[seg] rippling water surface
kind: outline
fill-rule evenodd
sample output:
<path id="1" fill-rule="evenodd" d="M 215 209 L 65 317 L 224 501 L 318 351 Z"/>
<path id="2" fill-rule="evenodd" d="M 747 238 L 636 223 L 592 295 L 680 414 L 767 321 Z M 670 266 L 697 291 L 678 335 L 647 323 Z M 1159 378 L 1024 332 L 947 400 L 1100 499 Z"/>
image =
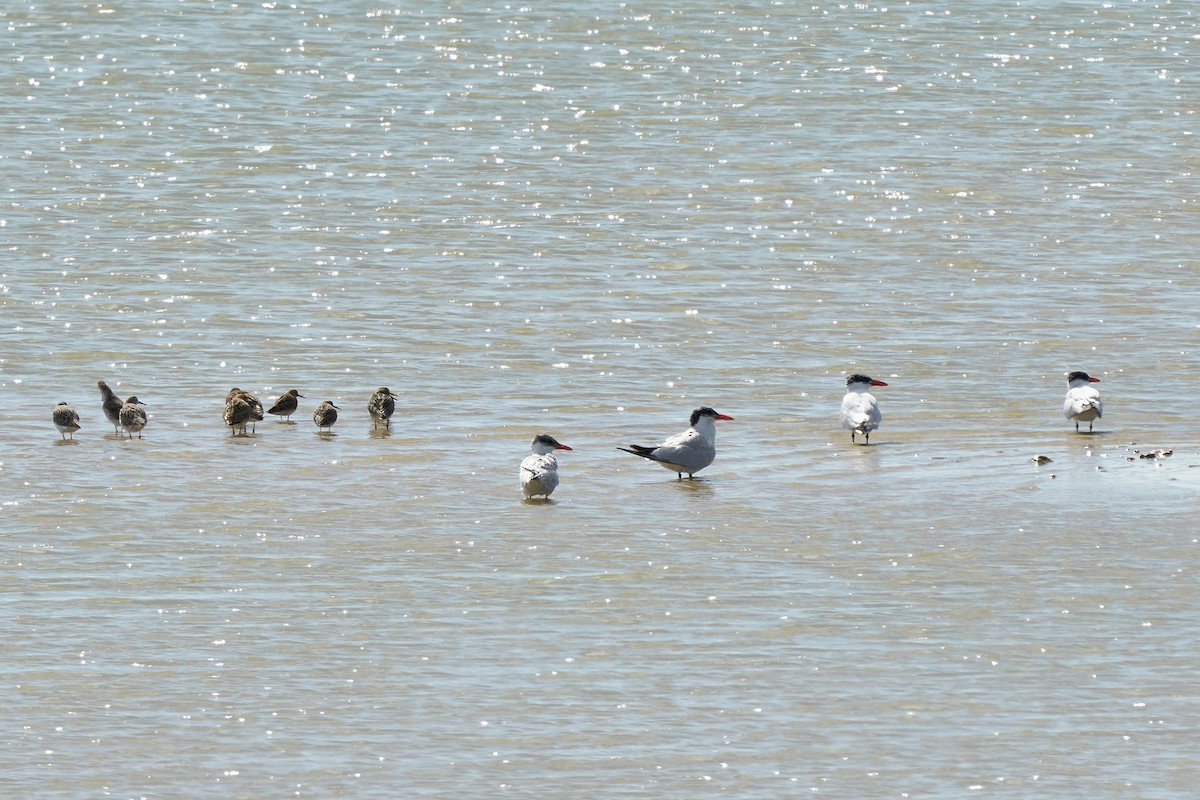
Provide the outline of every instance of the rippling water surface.
<path id="1" fill-rule="evenodd" d="M 1196 787 L 1197 422 L 1196 15 L 1186 3 L 864 4 L 721 2 L 706 6 L 251 3 L 157 0 L 90 4 L 20 1 L 0 9 L 3 107 L 0 303 L 0 579 L 2 586 L 0 761 L 5 795 L 44 798 L 315 797 L 1002 797 L 1183 798 Z M 704 403 L 737 419 L 720 423 L 718 461 L 690 482 L 615 449 L 677 433 Z M 522 503 L 515 469 L 538 431 L 572 445 L 551 503 Z M 852 446 L 836 421 L 846 374 L 880 377 L 884 425 L 867 447 Z M 224 393 L 235 384 L 269 402 L 293 386 L 306 397 L 292 423 L 265 419 L 250 436 L 231 436 L 221 421 Z M 1093 434 L 1076 434 L 1060 413 L 1069 369 L 1099 376 L 1107 410 Z M 144 439 L 117 438 L 99 410 L 98 379 L 148 404 Z M 401 397 L 391 430 L 373 429 L 364 405 L 378 385 Z M 49 419 L 60 399 L 79 410 L 83 430 L 64 442 Z M 343 408 L 332 434 L 318 434 L 310 413 L 324 399 Z"/>

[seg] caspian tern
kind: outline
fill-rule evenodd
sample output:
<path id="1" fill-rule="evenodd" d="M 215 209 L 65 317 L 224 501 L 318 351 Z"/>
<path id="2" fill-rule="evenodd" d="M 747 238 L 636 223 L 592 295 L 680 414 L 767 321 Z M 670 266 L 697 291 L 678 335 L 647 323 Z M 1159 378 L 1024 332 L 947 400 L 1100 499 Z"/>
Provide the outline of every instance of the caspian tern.
<path id="1" fill-rule="evenodd" d="M 314 423 L 318 426 L 319 431 L 331 429 L 338 417 L 338 408 L 330 401 L 325 401 L 318 406 L 313 415 Z"/>
<path id="2" fill-rule="evenodd" d="M 278 398 L 276 402 L 271 408 L 267 410 L 267 413 L 281 417 L 281 421 L 284 419 L 290 420 L 291 415 L 295 413 L 298 407 L 298 398 L 304 397 L 295 389 L 290 389 Z"/>
<path id="3" fill-rule="evenodd" d="M 873 379 L 866 375 L 855 374 L 848 377 L 846 382 L 847 390 L 842 402 L 840 419 L 842 427 L 851 431 L 852 444 L 857 433 L 863 434 L 869 446 L 869 434 L 879 427 L 882 416 L 876 399 L 868 389 L 873 386 L 888 386 L 885 382 Z"/>
<path id="4" fill-rule="evenodd" d="M 1102 404 L 1099 391 L 1088 384 L 1100 381 L 1082 371 L 1073 371 L 1068 375 L 1069 389 L 1066 395 L 1063 408 L 1065 417 L 1069 420 L 1075 421 L 1075 429 L 1079 432 L 1079 422 L 1089 422 L 1089 432 L 1091 432 L 1093 421 L 1102 417 Z"/>
<path id="5" fill-rule="evenodd" d="M 114 425 L 114 433 L 120 435 L 120 414 L 123 404 L 123 402 L 107 384 L 105 381 L 98 381 L 98 386 L 102 396 L 102 408 L 105 415 L 109 422 Z"/>
<path id="6" fill-rule="evenodd" d="M 74 432 L 80 429 L 79 423 L 80 419 L 77 413 L 64 401 L 57 403 L 53 411 L 52 419 L 63 439 L 67 439 L 70 433 L 72 440 Z"/>
<path id="7" fill-rule="evenodd" d="M 733 420 L 734 418 L 717 412 L 706 405 L 695 410 L 691 413 L 689 429 L 667 439 L 656 447 L 633 445 L 628 448 L 616 448 L 658 463 L 665 468 L 676 472 L 679 480 L 686 471 L 690 478 L 713 462 L 715 455 L 716 420 Z"/>
<path id="8" fill-rule="evenodd" d="M 390 418 L 395 410 L 395 397 L 387 387 L 380 387 L 369 399 L 367 408 L 373 422 L 373 429 L 381 422 L 385 423 L 385 427 L 390 428 Z"/>
<path id="9" fill-rule="evenodd" d="M 139 439 L 143 438 L 141 432 L 147 423 L 147 414 L 141 406 L 145 405 L 135 396 L 131 396 L 124 402 L 119 415 L 120 426 L 129 434 L 129 438 L 133 439 L 132 434 L 137 433 Z"/>
<path id="10" fill-rule="evenodd" d="M 573 450 L 569 446 L 559 443 L 554 437 L 544 434 L 534 436 L 531 446 L 532 453 L 522 461 L 519 469 L 522 490 L 526 498 L 547 498 L 559 484 L 558 464 L 553 452 L 557 450 Z"/>

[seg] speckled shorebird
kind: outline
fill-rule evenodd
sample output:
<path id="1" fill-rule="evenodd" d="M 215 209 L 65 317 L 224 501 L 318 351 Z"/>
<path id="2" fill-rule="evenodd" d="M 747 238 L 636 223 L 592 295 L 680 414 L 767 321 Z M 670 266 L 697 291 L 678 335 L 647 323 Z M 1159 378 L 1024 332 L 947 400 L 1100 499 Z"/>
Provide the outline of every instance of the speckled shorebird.
<path id="1" fill-rule="evenodd" d="M 367 409 L 373 421 L 373 428 L 377 427 L 381 422 L 390 430 L 390 418 L 395 410 L 395 397 L 387 387 L 380 387 L 369 399 Z"/>
<path id="2" fill-rule="evenodd" d="M 569 446 L 559 443 L 552 435 L 540 434 L 534 437 L 531 445 L 532 453 L 522 461 L 519 470 L 522 490 L 526 498 L 547 498 L 559 484 L 558 464 L 554 454 L 556 450 L 573 450 Z"/>
<path id="3" fill-rule="evenodd" d="M 325 401 L 318 406 L 313 415 L 314 423 L 321 429 L 330 429 L 337 420 L 338 416 L 338 407 L 334 405 L 331 401 Z"/>
<path id="4" fill-rule="evenodd" d="M 68 439 L 68 433 L 73 440 L 73 433 L 80 429 L 79 420 L 79 416 L 65 401 L 57 403 L 53 411 L 52 418 L 63 439 Z"/>
<path id="5" fill-rule="evenodd" d="M 124 403 L 121 409 L 119 418 L 121 427 L 129 434 L 129 438 L 133 439 L 132 434 L 137 433 L 140 440 L 142 437 L 141 432 L 147 423 L 147 414 L 141 406 L 145 405 L 135 396 L 130 396 Z"/>
<path id="6" fill-rule="evenodd" d="M 295 413 L 298 407 L 298 398 L 305 397 L 299 393 L 297 389 L 290 389 L 278 398 L 276 402 L 266 413 L 279 416 L 290 421 L 291 415 Z"/>
<path id="7" fill-rule="evenodd" d="M 261 402 L 251 393 L 234 386 L 226 395 L 226 417 L 230 412 L 230 407 L 238 397 L 244 400 L 249 409 L 249 416 L 239 424 L 244 435 L 246 423 L 251 425 L 251 431 L 254 431 L 254 422 L 263 420 L 263 410 Z M 232 424 L 226 419 L 227 424 Z"/>
<path id="8" fill-rule="evenodd" d="M 246 427 L 252 420 L 254 411 L 247 394 L 242 393 L 233 393 L 227 399 L 223 414 L 224 423 L 230 427 L 232 434 L 236 435 L 239 429 L 242 435 L 246 435 Z"/>
<path id="9" fill-rule="evenodd" d="M 105 416 L 110 423 L 114 425 L 114 433 L 120 436 L 120 412 L 124 403 L 107 384 L 104 380 L 100 380 L 97 385 L 102 395 L 102 406 Z"/>

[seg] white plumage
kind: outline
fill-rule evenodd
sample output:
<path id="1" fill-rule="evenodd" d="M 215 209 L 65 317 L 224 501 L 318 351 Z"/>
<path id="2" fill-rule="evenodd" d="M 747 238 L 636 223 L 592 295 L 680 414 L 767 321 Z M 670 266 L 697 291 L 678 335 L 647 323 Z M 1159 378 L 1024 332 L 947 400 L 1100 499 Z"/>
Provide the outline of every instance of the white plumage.
<path id="1" fill-rule="evenodd" d="M 733 420 L 734 418 L 717 412 L 709 407 L 701 407 L 692 412 L 689 429 L 667 439 L 656 447 L 637 445 L 619 449 L 658 463 L 665 468 L 676 472 L 679 478 L 686 472 L 690 478 L 697 472 L 711 464 L 715 458 L 716 420 Z"/>
<path id="2" fill-rule="evenodd" d="M 1076 431 L 1079 431 L 1079 422 L 1088 422 L 1090 432 L 1094 420 L 1101 418 L 1103 408 L 1099 390 L 1089 385 L 1100 380 L 1090 376 L 1086 372 L 1075 371 L 1068 374 L 1069 387 L 1063 407 L 1065 417 L 1075 422 Z"/>
<path id="3" fill-rule="evenodd" d="M 882 416 L 877 400 L 868 390 L 873 386 L 887 386 L 886 382 L 875 380 L 863 374 L 854 374 L 847 378 L 847 392 L 843 399 L 840 416 L 841 426 L 851 431 L 853 443 L 857 434 L 863 434 L 869 445 L 869 434 L 878 428 L 881 422 Z"/>
<path id="4" fill-rule="evenodd" d="M 526 457 L 521 463 L 519 472 L 522 490 L 525 498 L 548 498 L 559 484 L 558 463 L 553 453 L 557 450 L 572 450 L 572 448 L 558 442 L 554 437 L 544 434 L 539 434 L 533 438 L 531 446 L 532 454 Z"/>

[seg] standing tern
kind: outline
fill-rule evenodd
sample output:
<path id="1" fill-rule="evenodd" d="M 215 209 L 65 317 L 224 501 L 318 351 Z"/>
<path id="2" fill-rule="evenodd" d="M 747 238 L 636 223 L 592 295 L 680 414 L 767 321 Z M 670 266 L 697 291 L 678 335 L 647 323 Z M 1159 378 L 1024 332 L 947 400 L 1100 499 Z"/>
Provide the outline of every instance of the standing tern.
<path id="1" fill-rule="evenodd" d="M 520 477 L 523 494 L 527 498 L 547 498 L 559 484 L 558 464 L 554 454 L 556 450 L 573 450 L 569 446 L 559 443 L 554 437 L 544 434 L 534 436 L 531 444 L 532 454 L 523 459 L 520 466 Z"/>
<path id="2" fill-rule="evenodd" d="M 885 382 L 873 379 L 863 374 L 853 374 L 846 379 L 847 391 L 842 402 L 840 417 L 842 427 L 851 431 L 852 444 L 857 433 L 863 434 L 869 446 L 869 433 L 879 428 L 882 416 L 877 400 L 868 390 L 873 386 L 888 386 Z"/>
<path id="3" fill-rule="evenodd" d="M 691 479 L 698 472 L 712 463 L 715 458 L 716 420 L 734 420 L 730 416 L 719 413 L 710 407 L 704 406 L 692 411 L 689 429 L 667 439 L 657 447 L 632 445 L 628 448 L 616 448 L 658 463 L 665 468 L 676 472 L 680 481 L 685 471 Z"/>
<path id="4" fill-rule="evenodd" d="M 1068 375 L 1069 389 L 1066 395 L 1063 408 L 1065 417 L 1075 422 L 1075 430 L 1079 431 L 1079 422 L 1088 422 L 1090 433 L 1092 430 L 1092 423 L 1097 419 L 1102 417 L 1102 403 L 1099 391 L 1088 384 L 1098 382 L 1099 378 L 1091 377 L 1088 373 L 1081 371 L 1073 371 Z"/>

